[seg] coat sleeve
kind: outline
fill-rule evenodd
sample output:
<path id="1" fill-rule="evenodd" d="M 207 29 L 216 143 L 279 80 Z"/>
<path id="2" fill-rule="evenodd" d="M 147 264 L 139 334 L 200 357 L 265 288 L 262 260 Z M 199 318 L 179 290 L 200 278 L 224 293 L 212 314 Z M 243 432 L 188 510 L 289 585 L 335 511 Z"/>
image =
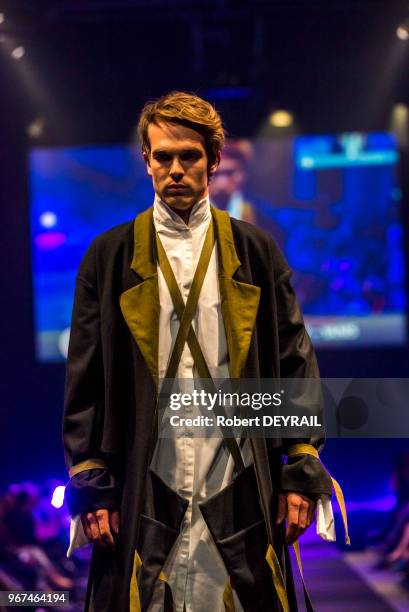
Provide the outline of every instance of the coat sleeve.
<path id="1" fill-rule="evenodd" d="M 319 379 L 319 371 L 316 356 L 310 339 L 304 324 L 303 317 L 290 281 L 292 272 L 281 252 L 276 245 L 272 244 L 272 248 L 276 250 L 273 255 L 276 271 L 275 288 L 277 308 L 280 365 L 280 378 Z M 321 495 L 332 495 L 332 479 L 320 460 L 310 455 L 304 454 L 289 458 L 286 464 L 282 465 L 281 476 L 281 490 L 301 493 L 316 500 Z M 298 439 L 292 438 L 283 439 L 283 446 L 284 454 L 288 453 L 290 447 L 295 444 L 303 443 L 313 445 L 320 453 L 324 444 L 324 437 L 316 437 Z M 319 408 L 319 403 L 311 402 L 307 396 L 303 407 L 310 409 L 312 414 L 316 413 Z"/>
<path id="2" fill-rule="evenodd" d="M 104 410 L 104 376 L 100 326 L 100 307 L 97 288 L 95 268 L 95 243 L 92 243 L 80 265 L 76 283 L 67 362 L 63 424 L 63 439 L 66 465 L 69 470 L 73 467 L 81 468 L 80 464 L 91 466 L 96 459 L 98 467 L 93 469 L 85 469 L 72 476 L 66 488 L 66 498 L 69 510 L 72 515 L 102 508 L 111 508 L 118 507 L 119 494 L 114 478 L 109 469 L 109 459 L 100 451 Z"/>

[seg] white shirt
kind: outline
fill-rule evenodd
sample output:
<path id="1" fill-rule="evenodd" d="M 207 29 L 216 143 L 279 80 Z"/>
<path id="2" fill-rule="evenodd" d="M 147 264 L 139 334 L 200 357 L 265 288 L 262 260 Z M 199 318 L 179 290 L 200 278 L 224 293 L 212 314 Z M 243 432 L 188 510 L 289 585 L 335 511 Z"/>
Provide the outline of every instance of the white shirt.
<path id="1" fill-rule="evenodd" d="M 150 467 L 172 488 L 189 501 L 179 537 L 169 556 L 163 569 L 171 585 L 176 612 L 183 612 L 184 604 L 187 612 L 225 612 L 222 597 L 228 576 L 223 563 L 200 512 L 198 503 L 226 486 L 232 479 L 234 463 L 220 436 L 200 438 L 194 436 L 194 427 L 174 430 L 174 437 L 163 438 L 159 436 Z M 154 223 L 185 302 L 188 296 L 211 216 L 210 205 L 208 197 L 195 204 L 191 212 L 188 225 L 171 209 L 156 196 L 153 213 Z M 228 353 L 221 310 L 218 280 L 218 253 L 215 245 L 210 260 L 192 324 L 212 376 L 223 379 L 229 377 Z M 159 379 L 163 378 L 179 326 L 179 322 L 166 282 L 158 264 L 158 276 L 160 307 L 159 338 Z M 317 503 L 317 531 L 324 539 L 335 540 L 331 502 L 324 496 Z M 182 353 L 177 378 L 186 379 L 187 386 L 195 375 L 193 358 L 187 343 Z M 71 526 L 71 541 L 67 556 L 78 546 L 87 542 L 78 516 L 73 518 Z M 163 585 L 158 581 L 149 612 L 160 612 L 163 606 Z M 245 466 L 252 463 L 250 445 L 245 441 L 242 451 Z M 236 611 L 241 612 L 243 608 L 235 596 Z"/>
<path id="2" fill-rule="evenodd" d="M 184 603 L 187 612 L 224 611 L 222 595 L 228 576 L 223 563 L 209 533 L 198 506 L 198 502 L 215 493 L 228 484 L 232 477 L 234 464 L 220 437 L 199 438 L 194 436 L 194 428 L 184 427 L 174 431 L 175 438 L 159 438 L 152 460 L 151 466 L 168 485 L 190 501 L 182 524 L 181 533 L 164 567 L 172 589 L 176 612 L 183 612 Z M 211 217 L 208 197 L 196 204 L 191 211 L 188 225 L 171 209 L 156 196 L 153 211 L 154 224 L 186 303 Z M 217 280 L 218 256 L 215 243 L 192 324 L 213 378 L 229 378 L 228 355 Z M 166 282 L 158 265 L 158 275 L 160 306 L 159 343 L 159 379 L 163 378 L 179 327 L 179 323 Z M 186 386 L 194 377 L 194 361 L 186 342 L 180 361 L 177 378 L 186 379 Z M 159 583 L 150 610 L 156 612 L 162 610 L 162 591 Z M 183 416 L 190 416 L 184 408 Z M 237 611 L 242 610 L 237 600 Z"/>
<path id="3" fill-rule="evenodd" d="M 151 466 L 170 486 L 190 502 L 183 521 L 180 535 L 164 567 L 172 589 L 176 612 L 183 612 L 184 603 L 187 612 L 225 611 L 222 596 L 228 575 L 200 512 L 198 502 L 219 491 L 232 480 L 234 463 L 220 436 L 200 438 L 194 436 L 194 428 L 178 428 L 174 433 L 175 437 L 159 438 L 154 453 Z M 156 196 L 153 211 L 154 223 L 185 302 L 188 296 L 211 217 L 209 199 L 205 198 L 192 208 L 188 225 Z M 229 377 L 228 352 L 221 310 L 218 280 L 218 256 L 216 245 L 213 250 L 192 324 L 213 378 L 222 379 Z M 163 378 L 179 327 L 179 323 L 166 282 L 158 265 L 160 309 L 159 342 L 159 378 Z M 177 378 L 193 379 L 195 375 L 193 358 L 186 342 L 180 361 Z M 157 612 L 161 611 L 162 593 L 159 584 L 150 611 Z M 243 447 L 243 459 L 246 466 L 252 463 L 250 446 L 246 440 Z M 236 612 L 243 610 L 236 597 Z M 182 416 L 194 416 L 187 413 L 185 408 Z"/>

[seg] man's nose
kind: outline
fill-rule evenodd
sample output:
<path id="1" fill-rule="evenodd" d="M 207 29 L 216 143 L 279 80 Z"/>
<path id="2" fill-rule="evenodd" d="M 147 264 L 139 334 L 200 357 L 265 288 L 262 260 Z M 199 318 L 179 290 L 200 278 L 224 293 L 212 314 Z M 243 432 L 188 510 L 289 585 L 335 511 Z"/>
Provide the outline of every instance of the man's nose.
<path id="1" fill-rule="evenodd" d="M 180 161 L 177 157 L 174 157 L 172 161 L 171 167 L 170 170 L 170 174 L 175 181 L 178 177 L 180 179 L 184 174 L 184 169 Z"/>

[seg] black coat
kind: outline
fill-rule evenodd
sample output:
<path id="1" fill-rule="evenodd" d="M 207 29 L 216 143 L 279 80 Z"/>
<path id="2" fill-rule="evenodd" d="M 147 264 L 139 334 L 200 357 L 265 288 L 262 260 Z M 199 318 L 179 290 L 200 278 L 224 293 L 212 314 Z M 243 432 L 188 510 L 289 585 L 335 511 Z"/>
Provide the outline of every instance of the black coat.
<path id="1" fill-rule="evenodd" d="M 154 257 L 152 209 L 148 209 L 133 221 L 113 228 L 97 237 L 91 244 L 80 266 L 77 279 L 68 356 L 63 433 L 67 466 L 71 467 L 90 459 L 103 459 L 107 468 L 89 469 L 72 477 L 67 488 L 67 497 L 71 515 L 99 508 L 121 508 L 121 525 L 114 552 L 94 546 L 88 588 L 86 610 L 125 612 L 129 607 L 129 591 L 135 547 L 138 541 L 147 481 L 148 463 L 155 441 L 153 418 L 156 399 L 159 302 L 156 261 Z M 232 378 L 318 377 L 316 359 L 290 281 L 291 272 L 281 252 L 267 233 L 247 223 L 230 218 L 226 213 L 212 209 L 220 261 L 219 283 Z M 294 458 L 285 466 L 279 459 L 286 451 L 288 440 L 268 440 L 274 491 L 296 491 L 312 497 L 332 491 L 331 478 L 318 460 L 308 455 Z M 287 554 L 282 525 L 277 531 L 277 551 L 291 588 Z M 320 449 L 323 439 L 310 439 L 309 443 Z"/>

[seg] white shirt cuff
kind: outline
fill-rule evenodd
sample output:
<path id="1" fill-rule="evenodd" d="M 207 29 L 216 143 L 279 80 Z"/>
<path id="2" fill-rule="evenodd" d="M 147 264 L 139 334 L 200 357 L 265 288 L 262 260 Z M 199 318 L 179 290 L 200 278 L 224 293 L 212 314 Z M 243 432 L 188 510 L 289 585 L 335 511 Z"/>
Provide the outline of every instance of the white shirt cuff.
<path id="1" fill-rule="evenodd" d="M 70 540 L 69 547 L 66 554 L 67 557 L 70 557 L 75 549 L 82 547 L 89 544 L 88 538 L 86 536 L 80 518 L 80 513 L 71 518 L 70 525 Z"/>
<path id="2" fill-rule="evenodd" d="M 331 501 L 329 495 L 323 495 L 318 498 L 317 505 L 317 518 L 316 516 L 317 534 L 326 541 L 336 541 L 336 536 L 333 510 Z"/>

